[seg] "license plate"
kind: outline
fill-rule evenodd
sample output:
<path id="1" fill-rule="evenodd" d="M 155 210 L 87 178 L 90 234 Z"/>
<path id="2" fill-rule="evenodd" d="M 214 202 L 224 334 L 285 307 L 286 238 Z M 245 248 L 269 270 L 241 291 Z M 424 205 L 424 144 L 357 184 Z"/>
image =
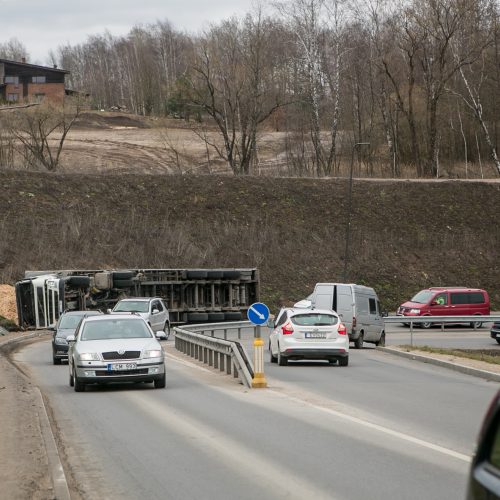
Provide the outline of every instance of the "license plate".
<path id="1" fill-rule="evenodd" d="M 326 338 L 326 333 L 305 333 L 305 338 L 323 339 Z"/>
<path id="2" fill-rule="evenodd" d="M 137 368 L 137 364 L 135 363 L 117 363 L 115 364 L 108 364 L 107 369 L 109 371 L 120 371 L 133 370 Z"/>

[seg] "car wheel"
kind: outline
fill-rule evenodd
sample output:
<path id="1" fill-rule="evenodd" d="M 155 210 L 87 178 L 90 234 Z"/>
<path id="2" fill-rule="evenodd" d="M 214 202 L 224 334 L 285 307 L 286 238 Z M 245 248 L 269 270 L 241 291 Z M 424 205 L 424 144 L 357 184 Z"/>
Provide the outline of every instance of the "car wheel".
<path id="1" fill-rule="evenodd" d="M 193 312 L 187 314 L 187 319 L 188 323 L 203 323 L 208 321 L 208 313 L 197 313 Z"/>
<path id="2" fill-rule="evenodd" d="M 355 339 L 354 344 L 356 349 L 361 349 L 363 346 L 364 340 L 364 336 L 363 332 L 361 332 L 358 337 L 359 338 Z"/>
<path id="3" fill-rule="evenodd" d="M 166 387 L 166 374 L 164 373 L 162 377 L 162 378 L 154 380 L 154 387 L 155 389 L 164 388 Z"/>
<path id="4" fill-rule="evenodd" d="M 71 370 L 70 372 L 69 379 L 69 383 L 70 387 L 74 387 L 74 378 Z"/>
<path id="5" fill-rule="evenodd" d="M 59 358 L 55 358 L 57 357 L 53 356 L 53 365 L 61 365 L 61 359 Z"/>
<path id="6" fill-rule="evenodd" d="M 278 347 L 278 351 L 277 360 L 279 366 L 287 366 L 288 364 L 288 360 L 286 357 L 282 356 L 280 351 Z"/>
<path id="7" fill-rule="evenodd" d="M 339 366 L 344 366 L 342 367 L 348 366 L 348 363 L 349 359 L 347 355 L 346 357 L 340 358 L 339 361 Z"/>
<path id="8" fill-rule="evenodd" d="M 168 340 L 170 335 L 170 325 L 168 321 L 167 321 L 164 326 L 163 332 L 164 331 L 166 335 L 166 340 Z"/>
<path id="9" fill-rule="evenodd" d="M 85 388 L 85 384 L 82 382 L 80 380 L 76 374 L 76 372 L 73 377 L 74 383 L 74 388 L 75 392 L 84 392 Z"/>
<path id="10" fill-rule="evenodd" d="M 124 270 L 122 271 L 113 271 L 112 274 L 113 280 L 128 280 L 134 277 L 134 271 Z"/>
<path id="11" fill-rule="evenodd" d="M 131 288 L 135 282 L 131 279 L 114 279 L 113 277 L 113 288 Z"/>
<path id="12" fill-rule="evenodd" d="M 271 363 L 277 363 L 277 357 L 272 354 L 271 345 L 270 343 L 269 345 L 269 358 Z"/>
<path id="13" fill-rule="evenodd" d="M 382 333 L 378 342 L 375 343 L 376 346 L 379 346 L 384 347 L 385 345 L 386 340 L 385 337 L 385 332 L 382 332 Z"/>
<path id="14" fill-rule="evenodd" d="M 498 338 L 496 338 L 497 343 L 500 344 L 500 339 Z"/>
<path id="15" fill-rule="evenodd" d="M 432 325 L 432 323 L 430 322 L 423 322 L 425 323 L 421 323 L 420 326 L 423 329 L 429 329 Z"/>
<path id="16" fill-rule="evenodd" d="M 238 311 L 234 312 L 226 312 L 224 313 L 225 319 L 225 321 L 240 321 L 242 318 L 242 313 Z"/>
<path id="17" fill-rule="evenodd" d="M 470 327 L 474 329 L 478 329 L 481 328 L 482 324 L 482 322 L 478 321 L 474 322 L 472 322 L 470 323 Z"/>

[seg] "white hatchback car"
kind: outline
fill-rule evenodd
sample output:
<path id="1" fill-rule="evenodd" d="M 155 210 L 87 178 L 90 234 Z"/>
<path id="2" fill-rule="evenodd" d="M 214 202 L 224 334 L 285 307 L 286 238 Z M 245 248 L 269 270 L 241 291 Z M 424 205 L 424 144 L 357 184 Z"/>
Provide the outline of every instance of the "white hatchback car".
<path id="1" fill-rule="evenodd" d="M 269 341 L 270 361 L 281 366 L 287 365 L 289 360 L 314 359 L 320 359 L 327 360 L 331 363 L 336 362 L 341 366 L 348 366 L 349 352 L 349 339 L 345 325 L 341 322 L 338 315 L 331 310 L 282 308 L 273 322 Z"/>
<path id="2" fill-rule="evenodd" d="M 88 316 L 82 319 L 75 333 L 67 338 L 69 345 L 68 359 L 69 363 L 69 383 L 76 392 L 83 392 L 87 384 L 93 384 L 123 382 L 153 382 L 156 388 L 165 388 L 166 382 L 164 352 L 151 328 L 139 314 L 113 314 L 111 315 Z"/>

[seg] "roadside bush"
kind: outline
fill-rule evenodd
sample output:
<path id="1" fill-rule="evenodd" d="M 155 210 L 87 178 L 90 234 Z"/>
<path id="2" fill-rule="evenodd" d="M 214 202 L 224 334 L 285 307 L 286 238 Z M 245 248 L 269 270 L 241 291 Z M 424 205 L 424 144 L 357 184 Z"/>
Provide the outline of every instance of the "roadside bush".
<path id="1" fill-rule="evenodd" d="M 14 331 L 18 331 L 19 329 L 18 325 L 14 322 L 2 316 L 0 316 L 0 327 L 1 327 L 10 332 Z"/>

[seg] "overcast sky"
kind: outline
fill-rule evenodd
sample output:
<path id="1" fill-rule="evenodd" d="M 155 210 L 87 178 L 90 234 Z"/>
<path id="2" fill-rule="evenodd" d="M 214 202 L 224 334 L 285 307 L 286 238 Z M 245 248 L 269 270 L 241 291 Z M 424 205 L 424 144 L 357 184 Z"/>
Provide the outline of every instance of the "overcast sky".
<path id="1" fill-rule="evenodd" d="M 49 63 L 48 54 L 51 49 L 55 50 L 59 45 L 68 44 L 75 45 L 86 41 L 88 35 L 104 33 L 107 29 L 113 35 L 127 34 L 134 25 L 154 23 L 158 20 L 168 20 L 176 29 L 194 33 L 200 30 L 210 22 L 217 22 L 235 15 L 240 16 L 250 11 L 252 7 L 252 0 L 22 0 L 0 0 L 0 43 L 4 43 L 15 37 L 26 47 L 30 57 L 28 62 L 42 64 Z"/>

